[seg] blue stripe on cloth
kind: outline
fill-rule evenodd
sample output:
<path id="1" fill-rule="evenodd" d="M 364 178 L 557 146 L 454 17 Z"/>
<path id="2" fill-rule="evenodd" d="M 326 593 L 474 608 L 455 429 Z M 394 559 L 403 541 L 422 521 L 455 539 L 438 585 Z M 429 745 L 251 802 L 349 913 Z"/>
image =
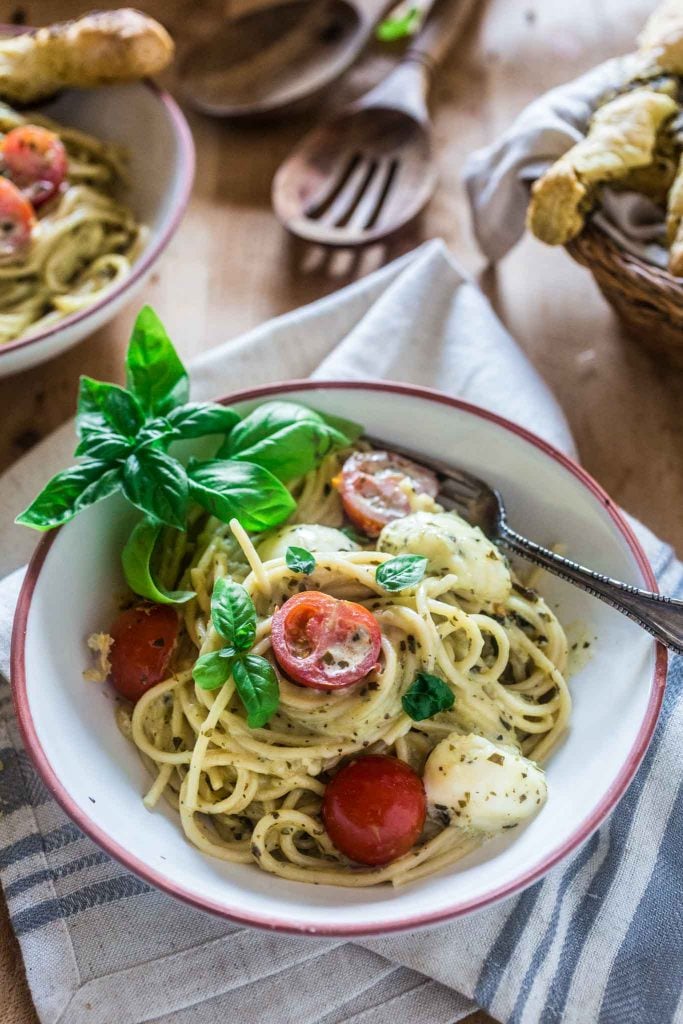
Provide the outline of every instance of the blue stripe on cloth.
<path id="1" fill-rule="evenodd" d="M 9 814 L 28 804 L 34 807 L 47 803 L 51 798 L 47 789 L 37 774 L 33 765 L 25 751 L 17 751 L 12 747 L 0 748 L 0 760 L 2 767 L 0 774 L 0 813 Z"/>
<path id="2" fill-rule="evenodd" d="M 665 1022 L 674 1020 L 683 984 L 683 837 L 678 829 L 667 828 L 653 873 L 610 972 L 599 1017 L 599 1024 L 620 1024 L 627 1021 Z M 671 814 L 671 821 L 683 821 L 683 790 L 681 788 Z"/>
<path id="3" fill-rule="evenodd" d="M 45 834 L 33 833 L 5 847 L 0 849 L 0 869 L 40 852 L 48 853 L 83 837 L 83 833 L 72 823 L 68 823 Z"/>
<path id="4" fill-rule="evenodd" d="M 512 909 L 485 959 L 473 996 L 474 1001 L 480 1006 L 487 1007 L 491 1005 L 508 964 L 526 927 L 532 919 L 533 911 L 544 883 L 540 882 L 525 891 L 514 903 Z"/>
<path id="5" fill-rule="evenodd" d="M 515 1024 L 522 1019 L 527 1000 L 532 988 L 536 975 L 552 945 L 556 933 L 565 895 L 571 883 L 579 872 L 588 862 L 595 853 L 599 842 L 599 834 L 596 832 L 573 859 L 565 870 L 557 891 L 554 905 L 551 916 L 542 939 L 536 948 L 521 985 L 510 1019 L 511 1024 Z"/>
<path id="6" fill-rule="evenodd" d="M 58 867 L 41 870 L 19 879 L 5 886 L 4 891 L 5 896 L 8 901 L 26 891 L 46 881 L 52 881 L 56 879 L 66 877 L 91 866 L 109 862 L 110 857 L 102 851 L 97 851 Z"/>
<path id="7" fill-rule="evenodd" d="M 141 894 L 155 892 L 151 886 L 131 874 L 123 874 L 111 879 L 84 887 L 64 897 L 47 900 L 14 915 L 10 914 L 12 925 L 17 936 L 21 936 L 60 919 L 66 918 L 90 908 Z"/>
<path id="8" fill-rule="evenodd" d="M 620 869 L 627 850 L 627 842 L 642 790 L 655 761 L 667 723 L 679 698 L 683 676 L 683 661 L 677 657 L 669 674 L 661 715 L 650 746 L 635 778 L 610 819 L 607 827 L 609 831 L 608 851 L 602 864 L 592 879 L 590 889 L 579 903 L 568 928 L 557 971 L 549 990 L 548 1005 L 546 1009 L 548 1020 L 562 1020 L 573 977 L 582 953 L 584 943 L 597 917 L 603 902 L 608 898 L 611 885 Z M 660 938 L 647 927 L 640 935 L 640 940 L 658 945 Z M 643 1022 L 651 1020 L 653 1024 L 660 1024 L 668 1018 L 644 1017 Z M 678 833 L 678 842 L 683 841 Z"/>

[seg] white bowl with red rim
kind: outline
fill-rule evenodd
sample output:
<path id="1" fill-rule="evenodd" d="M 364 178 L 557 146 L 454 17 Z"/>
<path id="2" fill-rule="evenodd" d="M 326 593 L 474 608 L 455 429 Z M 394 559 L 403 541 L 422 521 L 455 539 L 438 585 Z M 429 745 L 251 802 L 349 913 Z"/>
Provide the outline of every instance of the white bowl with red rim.
<path id="1" fill-rule="evenodd" d="M 149 236 L 142 251 L 127 275 L 90 305 L 46 328 L 27 333 L 15 340 L 0 346 L 0 378 L 14 374 L 44 361 L 73 346 L 108 322 L 140 291 L 153 267 L 177 230 L 188 202 L 194 178 L 195 152 L 190 129 L 180 108 L 168 93 L 150 81 L 86 90 L 69 90 L 35 108 L 63 125 L 88 132 L 100 140 L 118 143 L 126 148 L 130 182 L 117 192 L 117 197 L 132 210 L 137 220 L 149 228 Z M 10 34 L 7 28 L 0 26 L 0 36 Z"/>
<path id="2" fill-rule="evenodd" d="M 549 799 L 541 813 L 524 828 L 505 833 L 454 866 L 402 888 L 381 887 L 354 889 L 287 882 L 250 865 L 233 865 L 205 856 L 185 839 L 176 813 L 165 805 L 150 814 L 141 803 L 150 779 L 133 746 L 121 736 L 114 721 L 114 696 L 109 686 L 83 682 L 82 673 L 88 661 L 86 637 L 110 624 L 122 586 L 119 555 L 133 516 L 116 496 L 92 508 L 60 530 L 43 538 L 29 567 L 16 614 L 12 653 L 12 686 L 24 742 L 48 788 L 73 820 L 109 853 L 146 881 L 193 905 L 241 923 L 291 933 L 342 936 L 371 935 L 418 928 L 466 914 L 521 891 L 578 848 L 611 811 L 633 778 L 653 733 L 665 686 L 666 651 L 628 619 L 563 581 L 545 576 L 540 589 L 578 639 L 591 638 L 591 656 L 570 682 L 575 706 L 569 731 L 547 764 Z M 370 434 L 470 469 L 502 490 L 512 526 L 544 544 L 562 542 L 572 558 L 633 584 L 655 590 L 655 579 L 644 552 L 617 507 L 584 470 L 536 436 L 496 416 L 428 389 L 378 382 L 297 382 L 267 386 L 224 399 L 243 411 L 279 395 L 361 422 Z"/>

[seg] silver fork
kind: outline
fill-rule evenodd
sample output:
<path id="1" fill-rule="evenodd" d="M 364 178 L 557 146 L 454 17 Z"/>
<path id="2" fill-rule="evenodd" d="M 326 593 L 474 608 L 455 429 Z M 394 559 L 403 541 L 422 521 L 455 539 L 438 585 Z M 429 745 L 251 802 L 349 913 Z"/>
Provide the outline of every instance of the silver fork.
<path id="1" fill-rule="evenodd" d="M 480 527 L 486 536 L 515 553 L 572 583 L 608 604 L 634 621 L 672 651 L 683 654 L 683 601 L 646 591 L 616 580 L 561 556 L 522 536 L 508 525 L 504 501 L 498 491 L 470 473 L 416 452 L 366 435 L 366 439 L 376 448 L 393 451 L 431 470 L 436 474 L 440 487 L 438 499 L 445 507 L 456 511 L 472 525 Z"/>

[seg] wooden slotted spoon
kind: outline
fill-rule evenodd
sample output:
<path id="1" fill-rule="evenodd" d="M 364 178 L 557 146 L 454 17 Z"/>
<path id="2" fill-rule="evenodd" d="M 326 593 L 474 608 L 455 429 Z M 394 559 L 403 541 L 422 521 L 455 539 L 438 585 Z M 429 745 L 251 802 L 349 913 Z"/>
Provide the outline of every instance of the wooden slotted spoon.
<path id="1" fill-rule="evenodd" d="M 184 97 L 197 109 L 206 114 L 235 119 L 259 116 L 279 116 L 294 112 L 318 96 L 350 68 L 361 54 L 380 19 L 392 8 L 395 0 L 282 0 L 275 4 L 228 19 L 209 36 L 201 39 L 186 52 L 179 65 L 179 83 Z"/>
<path id="2" fill-rule="evenodd" d="M 367 245 L 390 236 L 415 218 L 431 197 L 437 182 L 430 120 L 426 102 L 432 71 L 446 54 L 477 0 L 437 0 L 434 10 L 395 70 L 379 85 L 307 135 L 277 171 L 272 185 L 272 202 L 277 217 L 288 231 L 307 241 L 333 247 L 351 247 Z"/>

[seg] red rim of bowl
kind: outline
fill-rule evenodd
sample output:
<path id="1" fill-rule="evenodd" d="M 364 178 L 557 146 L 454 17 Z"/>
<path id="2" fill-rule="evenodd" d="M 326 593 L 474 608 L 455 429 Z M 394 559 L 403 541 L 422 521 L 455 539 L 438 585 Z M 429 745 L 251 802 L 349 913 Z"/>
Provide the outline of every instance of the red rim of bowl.
<path id="1" fill-rule="evenodd" d="M 195 148 L 189 126 L 179 106 L 169 93 L 150 80 L 144 80 L 142 84 L 155 96 L 166 110 L 178 142 L 178 196 L 171 219 L 159 237 L 145 249 L 126 277 L 115 287 L 92 305 L 61 320 L 55 325 L 31 336 L 15 340 L 0 347 L 0 359 L 4 355 L 50 338 L 95 314 L 130 289 L 146 275 L 168 244 L 175 233 L 183 216 L 191 194 L 195 170 Z M 10 34 L 7 26 L 0 26 L 0 35 Z"/>
<path id="2" fill-rule="evenodd" d="M 41 538 L 29 565 L 19 598 L 13 628 L 11 654 L 11 681 L 15 707 L 23 740 L 46 786 L 73 821 L 108 853 L 135 874 L 156 887 L 200 909 L 214 913 L 237 923 L 289 934 L 343 937 L 357 937 L 392 933 L 442 923 L 483 908 L 521 891 L 536 881 L 588 839 L 617 803 L 632 779 L 645 753 L 654 730 L 664 694 L 668 652 L 656 641 L 655 669 L 647 709 L 633 746 L 613 783 L 597 807 L 567 840 L 545 857 L 542 862 L 503 886 L 471 901 L 462 901 L 433 913 L 413 916 L 385 925 L 327 925 L 298 923 L 250 913 L 204 899 L 168 880 L 113 841 L 100 827 L 93 824 L 64 788 L 43 751 L 33 724 L 26 689 L 25 662 L 25 640 L 32 597 L 43 565 L 57 531 Z M 449 406 L 494 423 L 523 439 L 564 467 L 600 502 L 624 538 L 648 586 L 657 592 L 657 584 L 650 563 L 628 523 L 600 485 L 577 463 L 531 432 L 495 414 L 428 388 L 383 381 L 295 381 L 265 385 L 233 393 L 220 400 L 224 405 L 302 390 L 363 390 L 396 393 Z"/>

